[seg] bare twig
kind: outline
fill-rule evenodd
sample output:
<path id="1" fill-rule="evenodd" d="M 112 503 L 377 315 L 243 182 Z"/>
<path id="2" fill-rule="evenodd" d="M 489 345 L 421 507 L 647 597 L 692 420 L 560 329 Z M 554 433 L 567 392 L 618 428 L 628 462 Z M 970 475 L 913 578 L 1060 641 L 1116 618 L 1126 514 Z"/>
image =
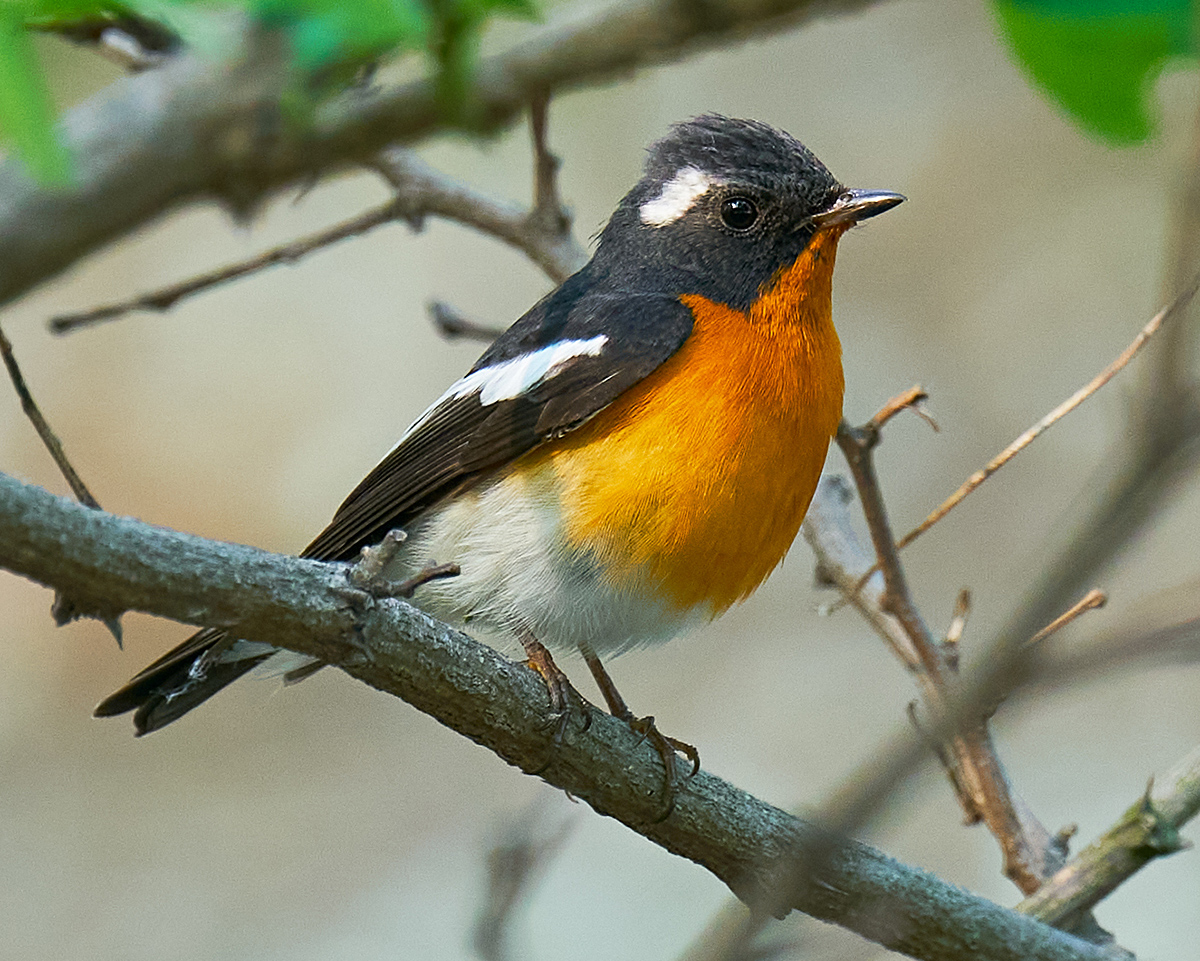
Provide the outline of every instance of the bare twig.
<path id="1" fill-rule="evenodd" d="M 73 593 L 103 597 L 117 609 L 137 609 L 281 646 L 338 666 L 371 685 L 396 694 L 525 770 L 530 770 L 667 849 L 706 866 L 752 905 L 771 902 L 780 870 L 827 840 L 817 828 L 762 802 L 703 771 L 687 782 L 671 818 L 655 824 L 662 766 L 655 752 L 624 724 L 604 714 L 547 753 L 551 736 L 544 684 L 531 671 L 395 599 L 363 604 L 347 593 L 346 568 L 193 537 L 95 511 L 0 475 L 0 566 Z M 931 961 L 1101 961 L 1106 952 L 903 865 L 857 842 L 839 839 L 835 855 L 801 891 L 792 892 L 781 910 L 798 909 L 851 927 L 880 944 Z"/>
<path id="2" fill-rule="evenodd" d="M 99 509 L 100 505 L 71 463 L 60 440 L 42 413 L 31 393 L 20 369 L 11 342 L 0 328 L 0 354 L 25 413 L 76 497 L 86 507 Z M 67 594 L 57 592 L 52 607 L 52 612 L 57 624 L 62 625 L 84 616 L 95 616 L 110 630 L 118 645 L 122 646 L 123 630 L 118 615 L 106 610 L 85 604 Z"/>
<path id="3" fill-rule="evenodd" d="M 0 351 L 6 368 L 25 413 L 76 497 L 80 502 L 91 508 L 99 508 L 99 504 L 69 460 L 61 442 L 41 412 L 30 391 L 17 362 L 10 341 L 0 328 Z"/>
<path id="4" fill-rule="evenodd" d="M 911 391 L 890 402 L 862 428 L 852 428 L 843 421 L 835 438 L 852 471 L 885 587 L 879 599 L 881 612 L 895 616 L 918 659 L 919 670 L 917 674 L 927 706 L 938 716 L 944 713 L 946 688 L 952 672 L 913 603 L 892 535 L 871 452 L 880 439 L 879 425 L 910 402 Z M 1049 836 L 1039 823 L 1023 824 L 1015 807 L 1006 778 L 981 715 L 979 721 L 955 736 L 948 748 L 955 762 L 949 772 L 969 823 L 984 820 L 1001 845 L 1005 859 L 1005 873 L 1027 894 L 1037 889 L 1043 875 L 1034 867 L 1045 862 L 1047 855 L 1043 846 L 1034 849 L 1032 839 Z"/>
<path id="5" fill-rule="evenodd" d="M 450 305 L 442 301 L 433 301 L 428 304 L 428 309 L 432 322 L 440 334 L 447 339 L 469 339 L 490 343 L 503 333 L 503 329 L 482 324 L 467 318 Z"/>
<path id="6" fill-rule="evenodd" d="M 341 240 L 361 234 L 381 225 L 409 217 L 392 202 L 325 230 L 271 249 L 246 260 L 201 274 L 187 280 L 122 301 L 76 313 L 60 315 L 49 320 L 49 329 L 56 334 L 65 334 L 83 327 L 114 319 L 130 312 L 141 310 L 166 311 L 183 299 L 211 288 L 282 263 L 290 263 Z"/>
<path id="7" fill-rule="evenodd" d="M 915 385 L 888 401 L 869 421 L 870 428 L 875 431 L 880 430 L 885 424 L 902 411 L 909 410 L 921 417 L 935 432 L 940 429 L 934 419 L 924 408 L 924 402 L 928 400 L 928 394 L 921 385 Z"/>
<path id="8" fill-rule="evenodd" d="M 1088 611 L 1103 607 L 1107 600 L 1107 595 L 1098 589 L 1092 589 L 1074 605 L 1035 634 L 1028 643 L 1033 645 L 1049 637 Z"/>
<path id="9" fill-rule="evenodd" d="M 530 258 L 557 284 L 586 263 L 587 253 L 568 230 L 561 231 L 553 223 L 548 229 L 537 215 L 537 203 L 531 210 L 516 204 L 498 201 L 436 171 L 409 150 L 393 148 L 380 152 L 374 165 L 396 191 L 396 202 L 410 218 L 419 219 L 431 214 L 458 222 L 509 244 Z"/>
<path id="10" fill-rule="evenodd" d="M 944 517 L 990 477 L 1048 429 L 1102 388 L 1133 359 L 1164 322 L 1187 306 L 1200 288 L 1200 274 L 1171 302 L 1157 313 L 1141 330 L 1130 344 L 1119 356 L 1073 395 L 1024 432 L 980 470 L 970 476 L 953 495 L 948 498 L 915 528 L 903 536 L 896 544 L 899 549 L 906 547 Z"/>
<path id="11" fill-rule="evenodd" d="M 879 600 L 881 611 L 896 618 L 919 660 L 918 678 L 926 705 L 937 718 L 945 714 L 948 688 L 956 672 L 957 656 L 946 658 L 950 650 L 936 643 L 913 603 L 890 528 L 871 453 L 881 437 L 877 424 L 886 421 L 889 412 L 902 408 L 909 392 L 893 401 L 862 428 L 852 428 L 843 421 L 836 438 L 854 477 L 885 586 Z M 1052 856 L 1048 846 L 1049 834 L 1024 806 L 1017 807 L 981 712 L 976 721 L 963 727 L 946 746 L 954 764 L 950 773 L 969 823 L 984 820 L 1004 851 L 1004 872 L 1026 895 L 1036 890 L 1046 873 L 1045 867 Z"/>
<path id="12" fill-rule="evenodd" d="M 448 562 L 439 564 L 433 564 L 424 568 L 416 574 L 395 585 L 393 591 L 396 596 L 408 599 L 412 597 L 418 588 L 432 581 L 455 577 L 461 575 L 461 567 L 456 563 Z"/>
<path id="13" fill-rule="evenodd" d="M 1179 850 L 1187 844 L 1178 837 L 1179 829 L 1200 812 L 1200 749 L 1196 749 L 1181 761 L 1161 781 L 1152 781 L 1143 796 L 1123 814 L 1116 824 L 1059 870 L 1033 895 L 1018 905 L 1017 910 L 1069 930 L 1077 919 L 1150 861 Z"/>

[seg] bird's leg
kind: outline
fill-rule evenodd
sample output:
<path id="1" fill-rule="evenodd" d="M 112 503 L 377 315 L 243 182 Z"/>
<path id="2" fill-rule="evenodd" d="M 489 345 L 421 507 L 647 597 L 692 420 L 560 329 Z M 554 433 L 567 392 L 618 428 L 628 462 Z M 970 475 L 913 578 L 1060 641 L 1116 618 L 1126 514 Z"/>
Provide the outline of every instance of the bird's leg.
<path id="1" fill-rule="evenodd" d="M 575 691 L 566 675 L 554 662 L 548 649 L 540 642 L 528 627 L 520 627 L 516 633 L 526 653 L 528 666 L 542 676 L 548 688 L 552 712 L 559 718 L 555 738 L 556 743 L 561 742 L 570 718 L 570 706 L 568 702 L 568 692 L 574 693 L 581 705 L 584 715 L 584 730 L 589 726 L 591 719 L 586 701 Z"/>
<path id="2" fill-rule="evenodd" d="M 611 714 L 629 725 L 632 730 L 646 738 L 661 756 L 665 770 L 665 788 L 668 799 L 667 816 L 673 808 L 676 783 L 676 756 L 681 753 L 692 763 L 692 769 L 688 776 L 693 778 L 700 768 L 700 760 L 698 752 L 694 746 L 663 734 L 656 728 L 654 716 L 636 717 L 628 707 L 597 655 L 589 649 L 581 646 L 580 650 L 599 687 Z"/>

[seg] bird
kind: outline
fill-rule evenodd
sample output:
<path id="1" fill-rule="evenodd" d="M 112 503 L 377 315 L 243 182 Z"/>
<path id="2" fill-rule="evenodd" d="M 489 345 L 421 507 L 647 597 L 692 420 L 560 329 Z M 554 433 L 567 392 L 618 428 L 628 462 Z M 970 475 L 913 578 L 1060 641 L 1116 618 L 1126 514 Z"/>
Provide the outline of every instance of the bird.
<path id="1" fill-rule="evenodd" d="M 612 713 L 651 737 L 671 775 L 675 750 L 700 763 L 692 746 L 657 733 L 652 718 L 636 718 L 624 703 L 601 659 L 669 639 L 713 619 L 751 594 L 782 561 L 800 528 L 841 416 L 844 388 L 840 341 L 832 322 L 832 274 L 839 240 L 850 227 L 905 200 L 895 192 L 845 188 L 801 142 L 764 122 L 706 114 L 676 124 L 648 150 L 644 171 L 600 232 L 590 261 L 521 316 L 488 347 L 471 369 L 434 401 L 348 497 L 301 557 L 348 563 L 399 530 L 387 575 L 417 585 L 411 601 L 434 617 L 474 633 L 515 637 L 547 684 L 554 714 L 567 716 L 570 683 L 550 652 L 581 652 Z M 99 718 L 132 712 L 138 736 L 168 725 L 250 670 L 264 664 L 294 681 L 314 672 L 321 663 L 212 628 L 201 630 L 138 674 L 94 709 Z"/>

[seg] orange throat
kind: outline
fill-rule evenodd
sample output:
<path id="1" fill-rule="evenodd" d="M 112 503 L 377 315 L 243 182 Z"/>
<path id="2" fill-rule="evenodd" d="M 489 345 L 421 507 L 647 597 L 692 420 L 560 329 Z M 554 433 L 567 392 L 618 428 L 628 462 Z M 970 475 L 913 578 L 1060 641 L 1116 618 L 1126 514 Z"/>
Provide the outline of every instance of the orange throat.
<path id="1" fill-rule="evenodd" d="M 672 358 L 583 427 L 530 455 L 553 466 L 561 494 L 569 547 L 595 556 L 614 588 L 652 592 L 680 610 L 706 608 L 712 617 L 751 594 L 782 560 L 796 536 L 811 499 L 841 413 L 843 386 L 840 344 L 831 320 L 831 280 L 840 228 L 819 232 L 796 261 L 777 275 L 749 311 L 739 311 L 695 295 L 681 297 L 696 317 L 690 337 Z"/>

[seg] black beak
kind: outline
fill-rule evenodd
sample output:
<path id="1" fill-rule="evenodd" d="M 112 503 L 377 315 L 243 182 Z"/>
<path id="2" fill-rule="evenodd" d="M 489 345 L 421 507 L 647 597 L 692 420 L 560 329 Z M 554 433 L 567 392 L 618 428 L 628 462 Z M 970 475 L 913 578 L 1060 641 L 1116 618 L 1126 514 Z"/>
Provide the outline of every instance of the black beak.
<path id="1" fill-rule="evenodd" d="M 810 220 L 819 229 L 839 224 L 854 224 L 889 210 L 905 200 L 904 196 L 894 192 L 857 189 L 846 189 L 829 208 L 812 216 Z"/>

